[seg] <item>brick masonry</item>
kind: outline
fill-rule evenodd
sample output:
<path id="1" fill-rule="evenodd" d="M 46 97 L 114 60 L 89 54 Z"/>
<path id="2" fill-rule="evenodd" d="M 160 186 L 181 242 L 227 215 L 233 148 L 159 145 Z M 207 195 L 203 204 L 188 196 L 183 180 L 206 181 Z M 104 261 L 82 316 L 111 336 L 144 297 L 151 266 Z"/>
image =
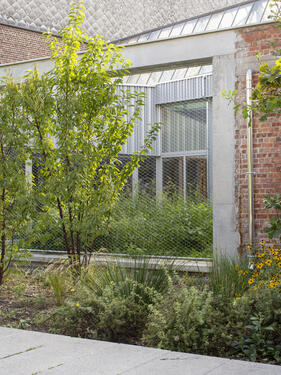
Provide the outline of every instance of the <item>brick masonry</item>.
<path id="1" fill-rule="evenodd" d="M 255 114 L 253 120 L 253 166 L 255 174 L 254 177 L 254 211 L 255 233 L 255 242 L 268 238 L 263 230 L 274 212 L 270 212 L 264 208 L 263 200 L 266 195 L 273 195 L 277 193 L 281 193 L 281 120 L 273 116 L 269 117 L 267 121 L 263 122 L 259 120 L 260 116 Z M 246 103 L 246 73 L 248 68 L 251 68 L 253 72 L 253 87 L 257 83 L 259 64 L 256 57 L 257 52 L 261 52 L 261 60 L 273 63 L 275 59 L 272 55 L 273 51 L 281 48 L 280 30 L 273 24 L 262 25 L 240 29 L 237 32 L 236 55 L 236 68 L 237 82 L 236 87 L 238 91 L 237 99 L 237 103 Z M 235 139 L 235 157 L 236 163 L 235 168 L 236 174 L 235 179 L 236 183 L 235 187 L 237 210 L 238 215 L 237 220 L 237 224 L 241 239 L 241 244 L 243 248 L 248 242 L 248 199 L 247 168 L 247 123 L 239 113 L 236 120 Z M 274 47 L 269 44 L 273 41 L 276 43 Z"/>
<path id="2" fill-rule="evenodd" d="M 49 56 L 50 53 L 45 42 L 45 37 L 42 33 L 9 26 L 0 24 L 0 64 L 2 64 L 31 59 Z"/>

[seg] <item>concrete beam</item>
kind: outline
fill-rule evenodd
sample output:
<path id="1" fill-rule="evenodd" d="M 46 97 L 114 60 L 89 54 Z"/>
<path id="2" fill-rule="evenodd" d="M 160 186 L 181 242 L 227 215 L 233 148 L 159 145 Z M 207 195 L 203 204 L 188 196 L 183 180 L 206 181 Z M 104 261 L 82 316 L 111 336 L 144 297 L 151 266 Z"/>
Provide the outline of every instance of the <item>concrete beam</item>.
<path id="1" fill-rule="evenodd" d="M 125 48 L 123 53 L 125 58 L 132 61 L 132 69 L 154 69 L 172 65 L 177 66 L 188 64 L 202 63 L 211 62 L 212 57 L 222 55 L 233 54 L 235 50 L 236 35 L 234 30 L 228 30 L 217 32 L 183 37 L 175 39 L 165 40 L 138 45 L 130 45 Z"/>

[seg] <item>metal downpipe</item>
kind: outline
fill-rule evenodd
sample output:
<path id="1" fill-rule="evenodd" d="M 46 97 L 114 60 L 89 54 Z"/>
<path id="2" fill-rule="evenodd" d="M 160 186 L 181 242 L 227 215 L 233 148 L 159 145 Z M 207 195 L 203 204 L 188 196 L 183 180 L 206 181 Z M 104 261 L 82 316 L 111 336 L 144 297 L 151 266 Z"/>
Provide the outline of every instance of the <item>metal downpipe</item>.
<path id="1" fill-rule="evenodd" d="M 252 103 L 252 98 L 251 100 L 252 92 L 252 71 L 253 70 L 249 69 L 246 74 L 246 87 L 247 107 L 249 110 L 249 115 L 247 123 L 247 158 L 248 168 L 247 172 L 248 178 L 248 222 L 249 220 L 248 227 L 248 232 L 249 244 L 253 244 L 254 240 L 254 181 L 253 162 L 253 130 L 252 111 L 253 110 L 249 109 Z"/>

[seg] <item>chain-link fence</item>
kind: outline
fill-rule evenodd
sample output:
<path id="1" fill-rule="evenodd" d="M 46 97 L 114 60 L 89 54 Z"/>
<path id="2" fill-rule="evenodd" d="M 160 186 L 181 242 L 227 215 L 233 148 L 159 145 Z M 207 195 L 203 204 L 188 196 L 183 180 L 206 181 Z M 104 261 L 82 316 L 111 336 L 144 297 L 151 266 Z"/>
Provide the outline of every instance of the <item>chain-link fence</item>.
<path id="1" fill-rule="evenodd" d="M 197 78 L 180 80 L 169 83 L 160 83 L 161 87 L 135 86 L 126 88 L 146 92 L 145 106 L 142 111 L 142 120 L 136 126 L 136 130 L 119 156 L 120 163 L 117 168 L 122 169 L 130 159 L 130 155 L 138 149 L 147 131 L 148 124 L 157 121 L 162 123 L 160 133 L 150 154 L 133 173 L 113 209 L 107 232 L 96 239 L 94 251 L 128 254 L 162 255 L 183 257 L 194 256 L 204 257 L 212 254 L 212 216 L 210 172 L 210 151 L 209 142 L 211 102 L 210 97 L 210 75 Z M 64 250 L 62 235 L 54 214 L 53 228 L 49 223 L 43 234 L 41 225 L 40 233 L 34 233 L 30 247 L 35 249 Z M 44 184 L 40 175 L 40 155 L 35 155 L 32 164 L 32 172 L 35 187 Z"/>

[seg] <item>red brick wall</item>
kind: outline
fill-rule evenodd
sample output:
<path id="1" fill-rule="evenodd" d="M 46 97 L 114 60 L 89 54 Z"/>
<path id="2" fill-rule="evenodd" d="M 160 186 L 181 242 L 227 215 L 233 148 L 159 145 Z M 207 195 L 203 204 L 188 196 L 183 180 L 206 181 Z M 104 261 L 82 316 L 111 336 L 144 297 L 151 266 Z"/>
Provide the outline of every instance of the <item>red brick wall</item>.
<path id="1" fill-rule="evenodd" d="M 8 63 L 18 61 L 31 59 L 36 58 L 49 56 L 50 54 L 45 42 L 45 36 L 38 32 L 37 32 L 0 24 L 0 64 Z"/>
<path id="2" fill-rule="evenodd" d="M 263 200 L 265 195 L 273 195 L 281 192 L 281 120 L 272 115 L 265 123 L 260 121 L 257 113 L 253 119 L 253 166 L 255 174 L 254 177 L 254 203 L 255 241 L 268 238 L 263 230 L 273 212 L 270 212 L 264 208 Z M 253 80 L 254 86 L 257 82 L 259 64 L 255 57 L 257 52 L 260 52 L 263 60 L 273 60 L 271 52 L 281 47 L 280 29 L 278 29 L 272 24 L 268 25 L 263 25 L 241 29 L 237 31 L 236 56 L 237 82 L 237 89 L 238 91 L 237 102 L 246 103 L 246 92 L 245 88 L 246 82 L 245 78 L 247 69 L 252 67 L 253 73 Z M 248 243 L 248 199 L 247 168 L 247 123 L 239 113 L 236 120 L 235 141 L 236 177 L 236 199 L 238 210 L 238 229 L 240 233 L 242 247 Z M 273 48 L 269 43 L 273 41 L 277 42 Z"/>

